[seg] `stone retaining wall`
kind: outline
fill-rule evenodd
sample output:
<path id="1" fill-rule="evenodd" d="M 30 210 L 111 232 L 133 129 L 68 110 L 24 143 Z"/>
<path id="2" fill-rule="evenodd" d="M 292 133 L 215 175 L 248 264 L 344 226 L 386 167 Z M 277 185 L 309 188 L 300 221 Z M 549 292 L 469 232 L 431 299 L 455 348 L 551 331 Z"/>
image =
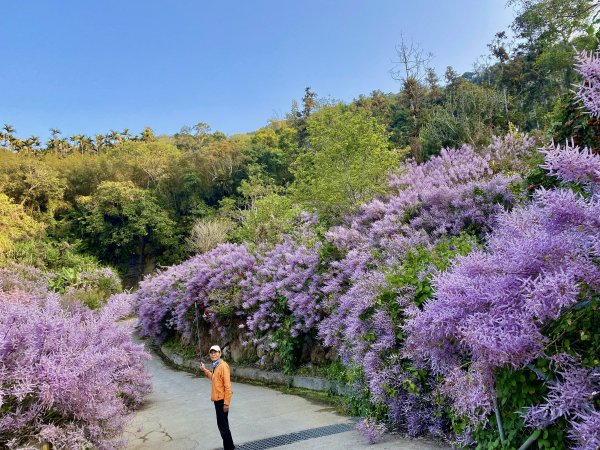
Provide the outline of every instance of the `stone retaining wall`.
<path id="1" fill-rule="evenodd" d="M 258 381 L 267 383 L 318 391 L 327 392 L 331 392 L 338 395 L 347 395 L 351 393 L 350 387 L 344 384 L 335 381 L 322 378 L 296 375 L 295 376 L 287 375 L 281 372 L 268 371 L 250 367 L 245 367 L 231 366 L 231 370 L 232 378 L 236 379 Z M 188 371 L 198 371 L 201 361 L 195 358 L 187 359 L 165 346 L 159 346 L 156 350 L 174 365 Z"/>

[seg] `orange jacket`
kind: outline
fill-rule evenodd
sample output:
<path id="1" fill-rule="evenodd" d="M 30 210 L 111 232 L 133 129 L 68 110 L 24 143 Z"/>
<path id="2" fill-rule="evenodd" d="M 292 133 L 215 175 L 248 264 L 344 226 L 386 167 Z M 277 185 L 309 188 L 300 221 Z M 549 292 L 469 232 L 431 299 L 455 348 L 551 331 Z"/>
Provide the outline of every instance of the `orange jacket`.
<path id="1" fill-rule="evenodd" d="M 205 376 L 212 381 L 211 400 L 212 401 L 224 400 L 224 404 L 229 405 L 231 401 L 233 392 L 232 391 L 230 377 L 230 367 L 223 359 L 217 366 L 214 371 L 214 373 L 207 369 L 204 370 Z"/>

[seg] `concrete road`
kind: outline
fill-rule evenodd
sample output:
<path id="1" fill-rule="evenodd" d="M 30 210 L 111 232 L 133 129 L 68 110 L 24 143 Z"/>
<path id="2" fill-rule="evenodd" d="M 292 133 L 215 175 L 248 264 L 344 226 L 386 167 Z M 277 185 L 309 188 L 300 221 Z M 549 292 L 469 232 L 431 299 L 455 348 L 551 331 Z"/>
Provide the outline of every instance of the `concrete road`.
<path id="1" fill-rule="evenodd" d="M 128 441 L 128 450 L 209 450 L 221 448 L 222 442 L 217 428 L 213 404 L 210 400 L 210 382 L 205 378 L 170 369 L 155 355 L 148 363 L 148 368 L 153 378 L 153 391 L 148 397 L 145 406 L 140 409 L 124 434 Z M 236 445 L 249 444 L 241 448 L 273 448 L 273 446 L 258 446 L 248 443 L 269 438 L 331 425 L 352 424 L 351 418 L 338 415 L 330 408 L 313 403 L 303 398 L 262 387 L 233 382 L 233 397 L 229 416 L 230 426 Z M 380 449 L 437 450 L 445 448 L 424 440 L 406 440 L 394 435 L 386 435 L 382 441 L 372 447 L 363 443 L 359 434 L 353 428 L 348 431 L 300 441 L 276 447 L 283 450 L 302 449 Z"/>

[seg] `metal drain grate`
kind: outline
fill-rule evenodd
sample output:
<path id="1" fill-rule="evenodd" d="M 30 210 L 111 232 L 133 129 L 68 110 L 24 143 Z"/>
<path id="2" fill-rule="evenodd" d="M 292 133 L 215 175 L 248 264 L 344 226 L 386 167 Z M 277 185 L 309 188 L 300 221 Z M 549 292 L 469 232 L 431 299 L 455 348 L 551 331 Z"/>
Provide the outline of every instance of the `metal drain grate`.
<path id="1" fill-rule="evenodd" d="M 315 428 L 289 434 L 281 435 L 246 443 L 236 446 L 236 450 L 260 450 L 269 449 L 289 444 L 296 442 L 335 434 L 350 431 L 354 429 L 354 424 L 336 424 L 338 425 L 333 425 Z"/>

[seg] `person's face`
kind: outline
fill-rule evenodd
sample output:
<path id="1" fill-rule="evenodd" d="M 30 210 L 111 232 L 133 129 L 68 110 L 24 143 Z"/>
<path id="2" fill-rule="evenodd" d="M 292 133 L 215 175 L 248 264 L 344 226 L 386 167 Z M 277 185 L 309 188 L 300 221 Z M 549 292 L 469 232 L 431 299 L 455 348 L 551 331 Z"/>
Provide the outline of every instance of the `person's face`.
<path id="1" fill-rule="evenodd" d="M 212 362 L 218 361 L 217 360 L 220 358 L 221 354 L 222 353 L 215 350 L 211 350 L 209 353 L 210 358 Z"/>

